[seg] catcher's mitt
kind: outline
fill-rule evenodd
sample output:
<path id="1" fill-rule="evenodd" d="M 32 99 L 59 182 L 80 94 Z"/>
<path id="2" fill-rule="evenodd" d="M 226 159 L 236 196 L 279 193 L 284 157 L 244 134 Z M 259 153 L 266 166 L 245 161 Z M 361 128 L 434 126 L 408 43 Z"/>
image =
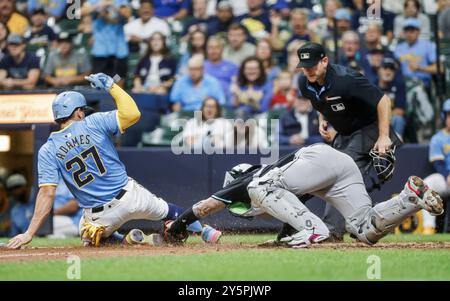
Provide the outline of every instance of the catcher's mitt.
<path id="1" fill-rule="evenodd" d="M 174 222 L 171 220 L 169 220 L 164 223 L 164 241 L 168 243 L 175 244 L 182 244 L 186 241 L 189 236 L 188 232 L 185 230 L 181 232 L 179 232 L 171 231 L 171 226 Z"/>
<path id="2" fill-rule="evenodd" d="M 84 243 L 88 243 L 93 246 L 97 247 L 100 245 L 100 241 L 102 236 L 105 231 L 105 226 L 100 225 L 96 225 L 88 223 L 83 223 L 83 226 L 81 230 L 81 238 L 83 242 Z"/>

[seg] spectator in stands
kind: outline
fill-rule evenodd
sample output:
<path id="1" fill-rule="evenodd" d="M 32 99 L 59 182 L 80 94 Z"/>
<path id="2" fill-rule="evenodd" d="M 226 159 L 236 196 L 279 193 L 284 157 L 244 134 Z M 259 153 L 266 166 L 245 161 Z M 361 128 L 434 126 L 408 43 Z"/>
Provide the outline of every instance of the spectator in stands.
<path id="1" fill-rule="evenodd" d="M 11 218 L 10 214 L 11 208 L 6 189 L 2 181 L 0 179 L 0 237 L 4 237 L 9 236 L 10 229 L 11 223 Z"/>
<path id="2" fill-rule="evenodd" d="M 244 60 L 240 67 L 237 81 L 232 84 L 231 90 L 233 97 L 232 106 L 239 111 L 244 111 L 250 114 L 265 112 L 269 109 L 270 102 L 272 98 L 272 84 L 269 82 L 265 82 L 267 77 L 264 70 L 263 62 L 258 57 L 249 57 Z"/>
<path id="3" fill-rule="evenodd" d="M 264 68 L 266 75 L 266 81 L 272 83 L 281 71 L 280 67 L 274 62 L 272 46 L 270 40 L 266 38 L 261 38 L 258 42 L 256 46 L 256 55 L 263 63 Z"/>
<path id="4" fill-rule="evenodd" d="M 400 60 L 402 68 L 403 74 L 405 77 L 418 80 L 424 83 L 425 87 L 429 92 L 432 74 L 437 73 L 437 61 L 435 44 L 427 40 L 419 39 L 421 25 L 418 19 L 409 18 L 404 21 L 403 25 L 405 41 L 397 45 L 395 52 L 396 57 Z"/>
<path id="5" fill-rule="evenodd" d="M 150 93 L 154 94 L 167 95 L 173 83 L 176 70 L 176 60 L 171 57 L 170 51 L 166 44 L 166 38 L 161 32 L 154 32 L 151 36 L 148 42 L 147 53 L 139 62 L 136 68 L 135 73 L 133 92 L 138 93 Z"/>
<path id="6" fill-rule="evenodd" d="M 324 47 L 329 49 L 333 49 L 334 45 L 330 43 L 333 41 L 329 38 L 333 36 L 334 21 L 334 17 L 337 9 L 342 6 L 339 0 L 326 0 L 324 6 L 324 17 L 315 19 L 308 24 L 311 31 L 314 32 L 317 37 L 321 39 L 328 39 L 328 45 L 324 45 Z M 319 41 L 313 41 L 316 42 L 321 42 Z"/>
<path id="7" fill-rule="evenodd" d="M 232 141 L 233 127 L 232 123 L 222 117 L 222 109 L 218 100 L 212 97 L 206 97 L 202 104 L 201 111 L 201 119 L 194 117 L 187 122 L 182 133 L 184 144 L 190 147 L 198 148 L 204 146 L 220 148 L 224 148 L 229 145 L 232 145 Z"/>
<path id="8" fill-rule="evenodd" d="M 79 235 L 79 231 L 78 229 L 80 221 L 82 214 L 82 210 L 79 208 L 78 203 L 72 194 L 67 187 L 61 178 L 60 183 L 59 183 L 55 192 L 54 206 L 53 215 L 53 233 L 52 237 L 61 238 L 71 237 L 75 237 Z"/>
<path id="9" fill-rule="evenodd" d="M 431 35 L 430 22 L 429 17 L 425 14 L 420 12 L 421 10 L 421 3 L 417 0 L 405 0 L 404 5 L 404 14 L 395 16 L 394 25 L 394 34 L 395 38 L 400 39 L 404 39 L 403 30 L 403 24 L 405 19 L 410 18 L 414 18 L 418 19 L 421 25 L 421 29 L 420 38 L 429 40 Z"/>
<path id="10" fill-rule="evenodd" d="M 301 74 L 298 70 L 299 59 L 297 54 L 297 50 L 307 42 L 301 40 L 297 40 L 290 43 L 287 49 L 287 69 L 293 76 L 292 84 L 293 84 L 293 89 L 298 90 L 298 79 Z"/>
<path id="11" fill-rule="evenodd" d="M 205 0 L 193 0 L 192 3 L 193 17 L 189 19 L 186 23 L 184 27 L 183 35 L 187 35 L 186 34 L 195 30 L 200 30 L 204 32 L 207 32 L 207 26 L 209 18 L 207 12 L 207 1 Z"/>
<path id="12" fill-rule="evenodd" d="M 7 38 L 9 34 L 8 28 L 7 28 L 5 24 L 0 22 L 0 60 L 6 55 L 8 54 L 7 45 Z"/>
<path id="13" fill-rule="evenodd" d="M 191 4 L 191 0 L 153 0 L 154 5 L 155 9 L 155 16 L 166 19 L 170 23 L 173 19 L 180 20 L 184 19 L 188 14 Z"/>
<path id="14" fill-rule="evenodd" d="M 362 64 L 361 61 L 366 57 L 361 56 L 360 47 L 360 39 L 358 34 L 354 31 L 345 31 L 342 36 L 342 50 L 340 53 L 338 64 L 351 68 L 356 69 L 361 69 Z"/>
<path id="15" fill-rule="evenodd" d="M 226 37 L 229 29 L 234 20 L 234 16 L 232 6 L 228 0 L 224 0 L 217 3 L 215 16 L 210 17 L 207 24 L 207 32 L 209 36 L 218 34 L 222 36 Z"/>
<path id="16" fill-rule="evenodd" d="M 448 0 L 444 0 L 440 2 L 443 2 L 438 12 L 438 24 L 439 34 L 440 38 L 450 39 L 450 1 Z"/>
<path id="17" fill-rule="evenodd" d="M 248 112 L 240 110 L 237 113 L 236 119 L 234 123 L 233 137 L 234 145 L 237 149 L 260 149 L 267 148 L 269 145 L 266 132 L 259 126 L 256 120 L 251 118 L 251 116 Z"/>
<path id="18" fill-rule="evenodd" d="M 258 39 L 263 37 L 267 37 L 271 32 L 271 24 L 268 11 L 265 8 L 264 4 L 264 0 L 247 0 L 249 12 L 243 15 L 236 18 L 236 20 L 246 27 L 248 31 L 253 38 Z"/>
<path id="19" fill-rule="evenodd" d="M 406 110 L 406 90 L 404 80 L 400 70 L 398 70 L 397 62 L 393 58 L 385 57 L 382 61 L 379 69 L 378 70 L 378 87 L 392 100 L 392 106 L 391 123 L 398 136 L 403 137 L 405 132 L 406 122 L 405 116 Z"/>
<path id="20" fill-rule="evenodd" d="M 280 128 L 279 141 L 281 145 L 295 145 L 299 146 L 322 142 L 323 140 L 319 132 L 319 124 L 318 115 L 307 98 L 302 97 L 295 93 L 293 107 L 282 115 L 280 119 Z"/>
<path id="21" fill-rule="evenodd" d="M 274 82 L 273 94 L 272 99 L 270 105 L 270 109 L 274 109 L 285 108 L 291 107 L 293 98 L 292 95 L 292 79 L 293 75 L 288 71 L 281 71 L 277 77 Z"/>
<path id="22" fill-rule="evenodd" d="M 139 18 L 138 18 L 127 23 L 124 28 L 126 40 L 130 42 L 130 51 L 135 52 L 139 50 L 144 53 L 146 48 L 148 39 L 156 32 L 161 32 L 164 36 L 169 37 L 171 33 L 169 26 L 166 21 L 154 16 L 154 11 L 153 2 L 150 0 L 140 0 L 140 6 L 138 12 Z"/>
<path id="23" fill-rule="evenodd" d="M 65 16 L 66 11 L 66 7 L 69 2 L 66 0 L 27 0 L 27 8 L 28 14 L 31 14 L 34 10 L 39 9 L 43 9 L 48 16 L 51 16 L 57 18 L 55 19 L 60 19 L 60 18 Z"/>
<path id="24" fill-rule="evenodd" d="M 170 94 L 170 101 L 172 104 L 173 111 L 178 111 L 182 110 L 189 111 L 194 111 L 200 109 L 203 101 L 207 96 L 213 97 L 217 99 L 221 105 L 225 105 L 225 95 L 219 81 L 213 77 L 204 73 L 204 60 L 203 56 L 197 54 L 190 58 L 188 64 L 188 69 L 189 75 L 184 76 L 177 80 L 175 82 Z"/>
<path id="25" fill-rule="evenodd" d="M 15 11 L 15 7 L 16 1 L 14 0 L 0 0 L 0 22 L 6 24 L 10 33 L 14 33 L 20 35 L 24 35 L 30 26 L 26 17 L 20 14 Z"/>
<path id="26" fill-rule="evenodd" d="M 336 25 L 339 37 L 346 31 L 351 30 L 351 23 L 352 17 L 351 13 L 348 9 L 344 8 L 338 8 L 335 13 Z"/>
<path id="27" fill-rule="evenodd" d="M 434 135 L 431 139 L 429 150 L 429 160 L 433 167 L 435 172 L 426 178 L 424 179 L 426 184 L 432 189 L 439 193 L 442 197 L 447 198 L 450 196 L 450 137 L 450 99 L 447 99 L 444 103 L 441 113 L 441 117 L 444 127 Z M 426 212 L 423 216 L 424 226 L 424 234 L 434 234 L 436 225 L 435 217 Z M 448 207 L 447 205 L 446 216 L 446 221 L 444 227 L 444 232 L 450 232 L 450 215 L 448 211 Z M 425 212 L 425 210 L 422 210 L 423 214 Z"/>
<path id="28" fill-rule="evenodd" d="M 237 77 L 238 70 L 238 66 L 231 62 L 223 59 L 222 56 L 224 48 L 224 42 L 220 37 L 213 36 L 208 39 L 207 46 L 207 59 L 204 66 L 205 73 L 214 77 L 219 81 L 227 98 L 227 100 L 231 99 L 231 95 L 230 86 L 232 82 L 233 78 Z"/>
<path id="29" fill-rule="evenodd" d="M 363 55 L 365 55 L 369 52 L 374 49 L 383 49 L 383 50 L 386 54 L 387 55 L 392 56 L 392 52 L 390 52 L 388 48 L 382 44 L 382 28 L 380 24 L 376 22 L 370 22 L 368 23 L 367 24 L 367 28 L 365 33 L 364 34 L 364 42 L 362 46 Z"/>
<path id="30" fill-rule="evenodd" d="M 207 36 L 205 32 L 199 30 L 195 30 L 189 34 L 188 43 L 188 50 L 182 56 L 179 61 L 178 70 L 177 72 L 179 76 L 188 74 L 188 62 L 190 58 L 194 55 L 200 55 L 206 58 L 206 48 Z"/>
<path id="31" fill-rule="evenodd" d="M 13 236 L 17 235 L 26 231 L 33 215 L 34 208 L 34 204 L 29 201 L 29 197 L 26 178 L 22 174 L 18 173 L 14 173 L 7 178 L 6 185 L 9 195 L 9 199 L 12 205 L 11 212 L 11 228 L 10 235 Z"/>
<path id="32" fill-rule="evenodd" d="M 48 49 L 56 47 L 56 39 L 57 37 L 52 28 L 47 25 L 47 17 L 45 12 L 43 8 L 37 8 L 31 12 L 30 18 L 31 24 L 31 28 L 25 33 L 24 37 L 26 41 L 28 49 L 35 51 L 40 48 Z"/>
<path id="33" fill-rule="evenodd" d="M 311 34 L 308 28 L 308 11 L 305 9 L 297 8 L 292 10 L 290 14 L 290 20 L 291 34 L 289 38 L 285 44 L 288 48 L 290 43 L 296 40 L 311 41 Z"/>
<path id="34" fill-rule="evenodd" d="M 77 50 L 74 49 L 71 36 L 66 32 L 62 32 L 58 35 L 57 42 L 57 51 L 52 51 L 49 55 L 46 61 L 43 73 L 44 81 L 49 85 L 56 88 L 69 87 L 76 85 L 86 84 L 85 77 L 91 73 L 91 66 L 90 61 L 86 59 L 86 55 Z"/>
<path id="35" fill-rule="evenodd" d="M 4 90 L 21 89 L 29 90 L 34 89 L 39 79 L 40 73 L 39 59 L 33 54 L 25 50 L 26 46 L 25 42 L 22 36 L 12 33 L 8 37 L 7 42 L 8 54 L 0 62 L 0 85 Z"/>
<path id="36" fill-rule="evenodd" d="M 256 47 L 252 44 L 247 41 L 247 32 L 246 28 L 236 22 L 229 27 L 227 38 L 229 43 L 225 47 L 223 57 L 224 59 L 232 62 L 239 66 L 247 57 L 255 55 Z"/>
<path id="37" fill-rule="evenodd" d="M 124 32 L 124 26 L 131 15 L 131 9 L 127 0 L 88 0 L 83 5 L 81 11 L 82 16 L 91 14 L 93 18 L 93 44 L 91 52 L 92 56 L 93 73 L 104 73 L 111 76 L 119 75 L 121 79 L 117 83 L 123 87 L 127 71 L 127 58 L 129 51 Z"/>

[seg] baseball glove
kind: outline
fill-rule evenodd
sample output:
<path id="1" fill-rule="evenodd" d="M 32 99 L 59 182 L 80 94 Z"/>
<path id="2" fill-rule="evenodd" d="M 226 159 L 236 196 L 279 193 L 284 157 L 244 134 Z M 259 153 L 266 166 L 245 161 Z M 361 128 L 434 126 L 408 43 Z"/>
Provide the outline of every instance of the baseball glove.
<path id="1" fill-rule="evenodd" d="M 187 231 L 185 230 L 181 232 L 176 232 L 170 229 L 173 222 L 172 220 L 169 220 L 164 223 L 164 241 L 168 243 L 175 244 L 183 244 L 187 239 L 189 235 Z"/>
<path id="2" fill-rule="evenodd" d="M 88 223 L 83 223 L 83 226 L 81 230 L 81 238 L 83 242 L 83 243 L 87 243 L 96 247 L 100 246 L 100 241 L 102 236 L 105 231 L 105 227 L 101 225 L 96 225 Z"/>

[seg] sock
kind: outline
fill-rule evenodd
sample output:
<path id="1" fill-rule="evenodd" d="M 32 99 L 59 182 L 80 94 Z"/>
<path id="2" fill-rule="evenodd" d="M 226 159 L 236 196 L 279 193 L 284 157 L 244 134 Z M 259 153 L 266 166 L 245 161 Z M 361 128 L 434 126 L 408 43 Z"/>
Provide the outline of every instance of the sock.
<path id="1" fill-rule="evenodd" d="M 186 228 L 191 224 L 197 221 L 198 219 L 195 215 L 192 208 L 191 208 L 189 209 L 188 209 L 180 215 L 179 216 L 174 222 L 171 226 L 170 231 L 170 232 L 174 233 L 178 233 L 186 231 Z"/>
<path id="2" fill-rule="evenodd" d="M 203 228 L 202 224 L 198 221 L 198 220 L 188 225 L 187 230 L 191 232 L 201 233 Z"/>
<path id="3" fill-rule="evenodd" d="M 175 220 L 182 214 L 184 210 L 183 208 L 171 203 L 168 203 L 168 211 L 167 216 L 163 219 L 166 220 Z"/>

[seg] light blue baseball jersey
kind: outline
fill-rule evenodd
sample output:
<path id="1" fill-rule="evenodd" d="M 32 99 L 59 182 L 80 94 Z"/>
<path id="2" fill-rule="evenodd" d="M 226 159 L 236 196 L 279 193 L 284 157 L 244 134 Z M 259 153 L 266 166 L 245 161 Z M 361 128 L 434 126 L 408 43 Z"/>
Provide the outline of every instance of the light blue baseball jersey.
<path id="1" fill-rule="evenodd" d="M 429 161 L 432 162 L 438 160 L 444 160 L 446 169 L 450 171 L 450 133 L 443 129 L 437 133 L 433 136 L 430 142 L 429 151 Z"/>
<path id="2" fill-rule="evenodd" d="M 80 121 L 74 122 L 62 130 L 52 133 L 45 144 L 39 149 L 38 165 L 39 186 L 50 185 L 57 185 L 61 177 L 82 208 L 89 208 L 96 207 L 111 201 L 127 183 L 128 179 L 125 168 L 119 157 L 113 142 L 112 137 L 120 132 L 117 116 L 117 110 L 108 112 L 93 114 Z"/>

